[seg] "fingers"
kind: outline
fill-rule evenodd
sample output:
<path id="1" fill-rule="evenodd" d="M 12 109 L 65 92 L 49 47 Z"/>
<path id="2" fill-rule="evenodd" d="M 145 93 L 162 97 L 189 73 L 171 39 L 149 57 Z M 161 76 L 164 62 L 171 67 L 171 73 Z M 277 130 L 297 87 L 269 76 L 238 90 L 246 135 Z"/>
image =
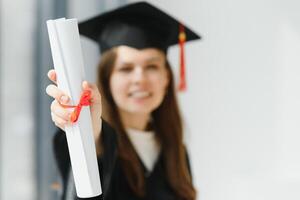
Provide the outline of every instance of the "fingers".
<path id="1" fill-rule="evenodd" d="M 54 98 L 58 101 L 64 104 L 68 103 L 69 101 L 69 97 L 59 89 L 55 85 L 51 84 L 52 85 L 48 85 L 46 89 L 46 93 L 50 96 Z"/>
<path id="2" fill-rule="evenodd" d="M 51 113 L 51 116 L 52 120 L 56 126 L 64 130 L 65 126 L 67 125 L 67 121 L 64 120 L 60 118 L 56 115 L 53 113 Z"/>
<path id="3" fill-rule="evenodd" d="M 70 111 L 69 111 L 61 106 L 55 99 L 51 104 L 51 116 L 52 120 L 56 126 L 64 130 L 65 126 L 70 124 L 70 115 L 71 115 Z"/>
<path id="4" fill-rule="evenodd" d="M 68 109 L 64 108 L 55 100 L 51 103 L 50 110 L 51 108 L 51 113 L 53 113 L 58 117 L 65 121 L 69 121 L 70 117 L 71 117 L 71 113 Z"/>
<path id="5" fill-rule="evenodd" d="M 54 83 L 57 84 L 57 80 L 56 73 L 54 69 L 50 69 L 52 70 L 49 70 L 47 75 L 50 80 Z"/>

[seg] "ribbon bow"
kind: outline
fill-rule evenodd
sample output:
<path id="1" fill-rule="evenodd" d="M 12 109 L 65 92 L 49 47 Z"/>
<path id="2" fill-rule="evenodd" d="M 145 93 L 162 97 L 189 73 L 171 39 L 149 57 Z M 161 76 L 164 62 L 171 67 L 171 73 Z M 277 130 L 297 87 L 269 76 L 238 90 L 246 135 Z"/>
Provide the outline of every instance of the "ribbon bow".
<path id="1" fill-rule="evenodd" d="M 71 119 L 70 119 L 72 123 L 74 123 L 78 120 L 81 110 L 83 106 L 88 106 L 92 103 L 90 102 L 91 96 L 91 91 L 87 90 L 86 90 L 81 94 L 80 101 L 78 104 L 79 105 L 65 105 L 60 103 L 61 106 L 65 108 L 75 108 L 73 112 L 71 114 Z"/>

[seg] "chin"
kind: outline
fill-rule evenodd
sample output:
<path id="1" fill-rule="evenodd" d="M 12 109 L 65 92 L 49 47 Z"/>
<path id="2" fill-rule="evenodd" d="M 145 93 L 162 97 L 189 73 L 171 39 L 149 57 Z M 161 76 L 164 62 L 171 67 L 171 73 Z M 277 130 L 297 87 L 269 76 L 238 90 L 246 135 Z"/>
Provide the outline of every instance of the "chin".
<path id="1" fill-rule="evenodd" d="M 158 106 L 150 105 L 135 105 L 133 106 L 127 107 L 129 111 L 130 110 L 131 113 L 147 114 L 151 114 Z"/>
<path id="2" fill-rule="evenodd" d="M 130 111 L 131 113 L 142 114 L 148 114 L 153 113 L 151 112 L 155 109 L 143 108 L 137 108 L 139 109 L 135 108 L 137 109 L 131 109 Z"/>

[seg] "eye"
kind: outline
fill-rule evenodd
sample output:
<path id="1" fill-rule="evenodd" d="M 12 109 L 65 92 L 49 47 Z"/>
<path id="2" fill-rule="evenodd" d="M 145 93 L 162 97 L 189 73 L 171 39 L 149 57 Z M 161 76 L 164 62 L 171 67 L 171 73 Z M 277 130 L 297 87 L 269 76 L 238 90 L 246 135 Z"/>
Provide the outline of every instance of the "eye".
<path id="1" fill-rule="evenodd" d="M 146 69 L 153 70 L 157 70 L 159 68 L 158 65 L 154 64 L 150 64 L 146 66 Z"/>
<path id="2" fill-rule="evenodd" d="M 133 67 L 131 66 L 123 66 L 119 68 L 118 71 L 127 73 L 132 71 Z"/>

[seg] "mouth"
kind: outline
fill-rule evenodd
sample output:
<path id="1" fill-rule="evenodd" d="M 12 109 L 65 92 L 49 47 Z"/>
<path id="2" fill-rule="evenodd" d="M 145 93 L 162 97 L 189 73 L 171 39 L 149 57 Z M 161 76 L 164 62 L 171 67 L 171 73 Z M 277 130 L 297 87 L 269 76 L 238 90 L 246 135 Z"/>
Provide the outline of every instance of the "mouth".
<path id="1" fill-rule="evenodd" d="M 130 92 L 128 96 L 133 98 L 144 99 L 142 98 L 147 98 L 153 95 L 151 94 L 153 93 L 151 93 L 147 91 L 132 91 L 134 92 Z"/>

